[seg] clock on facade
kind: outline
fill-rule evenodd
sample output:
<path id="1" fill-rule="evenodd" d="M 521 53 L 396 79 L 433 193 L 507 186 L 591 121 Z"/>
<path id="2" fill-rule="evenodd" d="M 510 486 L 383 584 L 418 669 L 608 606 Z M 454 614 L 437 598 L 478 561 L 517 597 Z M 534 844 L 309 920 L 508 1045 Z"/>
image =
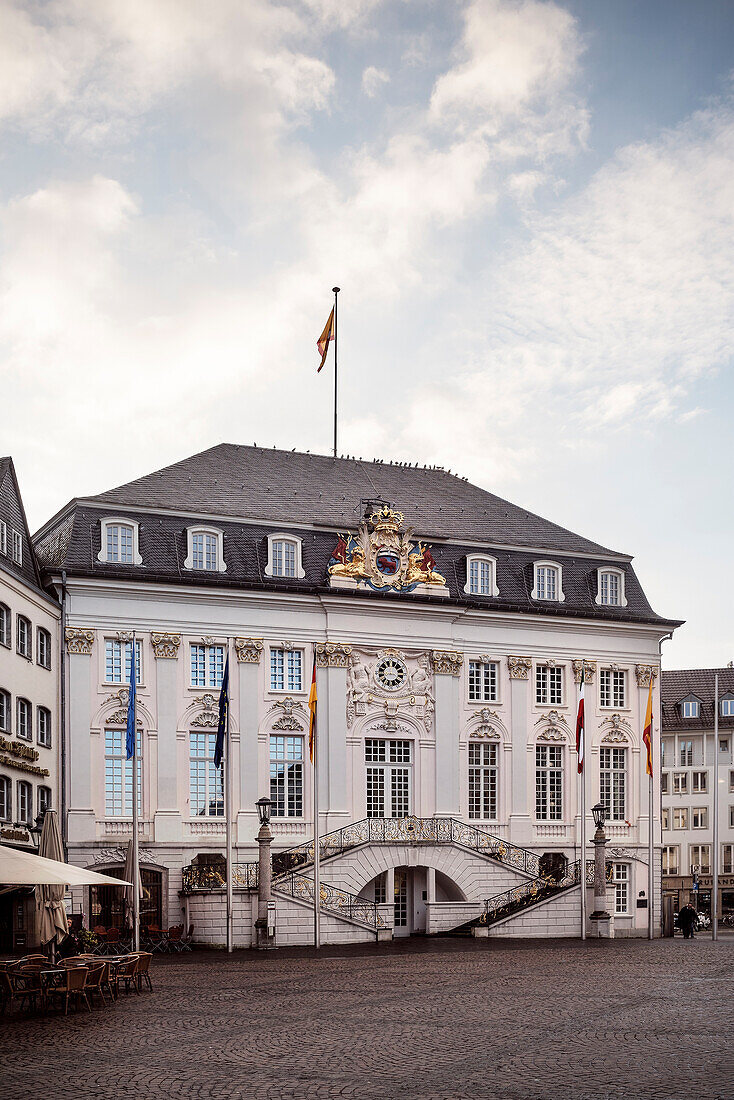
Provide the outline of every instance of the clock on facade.
<path id="1" fill-rule="evenodd" d="M 381 687 L 389 691 L 393 691 L 397 690 L 405 684 L 407 677 L 407 668 L 401 659 L 395 656 L 390 655 L 381 659 L 377 665 L 375 672 L 376 678 Z"/>

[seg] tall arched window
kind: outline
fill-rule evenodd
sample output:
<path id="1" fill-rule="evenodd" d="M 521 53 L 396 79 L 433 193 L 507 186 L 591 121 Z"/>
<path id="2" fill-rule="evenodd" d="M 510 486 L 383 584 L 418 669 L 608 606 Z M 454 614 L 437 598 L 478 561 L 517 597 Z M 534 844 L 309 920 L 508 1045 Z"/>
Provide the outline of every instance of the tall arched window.
<path id="1" fill-rule="evenodd" d="M 531 595 L 532 599 L 542 601 L 562 602 L 566 599 L 562 589 L 562 568 L 558 563 L 549 561 L 539 561 L 534 563 L 534 585 Z"/>
<path id="2" fill-rule="evenodd" d="M 467 578 L 464 590 L 467 594 L 493 597 L 499 594 L 496 582 L 496 559 L 486 555 L 468 555 L 467 560 Z"/>
<path id="3" fill-rule="evenodd" d="M 299 537 L 288 534 L 277 533 L 268 536 L 268 559 L 264 574 L 269 577 L 279 577 L 293 579 L 301 579 L 306 575 L 303 569 L 301 551 L 302 542 Z"/>

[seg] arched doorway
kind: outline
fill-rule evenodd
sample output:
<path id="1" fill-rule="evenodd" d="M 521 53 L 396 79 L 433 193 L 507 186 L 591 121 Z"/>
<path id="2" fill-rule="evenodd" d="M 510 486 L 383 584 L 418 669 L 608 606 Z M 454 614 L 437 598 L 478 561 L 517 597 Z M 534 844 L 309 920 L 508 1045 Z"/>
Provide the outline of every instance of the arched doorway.
<path id="1" fill-rule="evenodd" d="M 398 866 L 378 875 L 365 886 L 359 895 L 381 904 L 392 901 L 394 908 L 394 921 L 393 936 L 400 937 L 425 934 L 427 922 L 427 906 L 431 901 L 438 902 L 462 901 L 466 900 L 458 886 L 443 873 L 429 866 Z"/>
<path id="2" fill-rule="evenodd" d="M 90 928 L 97 926 L 123 928 L 125 923 L 124 888 L 111 886 L 90 886 Z M 140 903 L 140 926 L 162 927 L 162 872 L 141 867 L 141 881 L 143 893 Z M 122 879 L 124 875 L 124 867 L 105 868 L 104 873 L 114 878 Z"/>

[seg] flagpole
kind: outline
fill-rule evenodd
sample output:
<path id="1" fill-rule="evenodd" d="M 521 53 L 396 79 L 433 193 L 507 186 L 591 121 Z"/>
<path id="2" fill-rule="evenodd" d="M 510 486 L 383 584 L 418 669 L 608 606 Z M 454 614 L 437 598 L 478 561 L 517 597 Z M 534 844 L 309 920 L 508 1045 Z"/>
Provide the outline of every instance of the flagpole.
<path id="1" fill-rule="evenodd" d="M 317 728 L 314 732 L 313 745 L 313 796 L 314 818 L 314 945 L 316 949 L 320 948 L 320 850 L 319 827 L 319 788 L 318 781 L 319 777 L 318 768 L 318 731 Z"/>
<path id="2" fill-rule="evenodd" d="M 226 712 L 226 749 L 224 758 L 225 770 L 225 785 L 226 845 L 226 868 L 227 872 L 226 891 L 226 941 L 228 954 L 233 951 L 233 934 L 232 855 L 232 823 L 231 818 L 232 796 L 232 781 L 230 723 L 230 685 L 228 680 L 227 687 Z M 227 660 L 229 655 L 229 637 L 227 643 Z"/>
<path id="3" fill-rule="evenodd" d="M 338 406 L 337 402 L 338 394 L 338 380 L 337 361 L 338 339 L 338 299 L 339 287 L 332 287 L 335 299 L 334 306 L 334 422 L 333 427 L 334 433 L 333 448 L 333 452 L 335 459 L 337 456 L 337 436 L 338 414 Z"/>
<path id="4" fill-rule="evenodd" d="M 133 895 L 133 942 L 134 950 L 138 953 L 140 946 L 140 898 L 139 894 L 140 884 L 138 830 L 138 785 L 137 752 L 137 718 L 136 714 L 137 704 L 136 700 L 137 692 L 137 645 L 135 632 L 133 630 L 131 656 L 131 680 L 132 688 L 131 695 L 133 751 L 132 758 L 132 811 L 133 833 L 133 866 L 134 870 Z"/>
<path id="5" fill-rule="evenodd" d="M 649 796 L 648 819 L 648 924 L 648 939 L 652 940 L 654 936 L 654 885 L 655 881 L 654 872 L 654 802 L 653 779 L 652 771 L 654 770 L 653 745 L 653 737 L 654 723 L 651 712 L 650 744 L 649 748 L 650 758 L 652 762 L 651 772 L 648 776 L 648 792 Z M 652 695 L 653 685 L 654 669 L 651 665 L 650 672 L 650 691 Z"/>
<path id="6" fill-rule="evenodd" d="M 581 939 L 586 940 L 586 911 L 587 907 L 586 890 L 586 792 L 585 745 L 583 766 L 580 774 L 581 786 L 581 901 L 580 917 L 581 921 Z M 587 730 L 584 729 L 584 737 Z"/>
<path id="7" fill-rule="evenodd" d="M 719 740 L 718 736 L 719 730 L 718 720 L 719 716 L 719 678 L 717 672 L 715 676 L 714 723 L 714 738 L 713 797 L 712 860 L 711 864 L 712 878 L 711 909 L 712 931 L 712 940 L 718 940 L 718 891 L 719 869 L 719 821 L 718 817 L 719 811 L 719 760 Z"/>

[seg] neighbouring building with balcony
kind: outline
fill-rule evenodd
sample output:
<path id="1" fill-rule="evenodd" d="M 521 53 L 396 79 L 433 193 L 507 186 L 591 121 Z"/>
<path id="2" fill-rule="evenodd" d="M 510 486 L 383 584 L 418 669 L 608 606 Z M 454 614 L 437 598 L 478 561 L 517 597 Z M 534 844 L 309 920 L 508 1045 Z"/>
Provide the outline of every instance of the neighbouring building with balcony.
<path id="1" fill-rule="evenodd" d="M 234 876 L 236 944 L 251 942 L 257 798 L 272 798 L 278 941 L 308 943 L 313 913 L 313 792 L 308 750 L 308 694 L 314 657 L 317 668 L 323 931 L 325 939 L 365 939 L 379 929 L 396 935 L 440 931 L 481 920 L 491 934 L 573 935 L 579 929 L 580 836 L 575 729 L 577 690 L 583 664 L 586 681 L 588 808 L 601 798 L 608 808 L 610 895 L 617 934 L 645 934 L 649 829 L 659 858 L 659 820 L 650 821 L 641 729 L 651 675 L 657 715 L 660 642 L 678 623 L 658 617 L 645 598 L 628 556 L 593 543 L 439 469 L 343 459 L 223 444 L 99 496 L 75 499 L 39 531 L 36 545 L 50 579 L 66 574 L 69 725 L 68 831 L 70 859 L 80 864 L 119 872 L 132 826 L 131 764 L 125 760 L 124 731 L 130 661 L 137 668 L 140 839 L 144 886 L 143 920 L 156 924 L 194 923 L 196 940 L 224 942 L 224 875 Z M 225 868 L 224 782 L 214 762 L 218 694 L 227 657 L 230 663 L 235 866 Z M 83 905 L 90 925 L 116 922 L 114 891 L 84 894 Z"/>
<path id="2" fill-rule="evenodd" d="M 661 807 L 663 839 L 662 861 L 663 895 L 672 897 L 675 910 L 690 900 L 706 914 L 711 914 L 714 768 L 718 760 L 719 917 L 734 913 L 734 761 L 732 755 L 732 742 L 734 738 L 734 668 L 674 670 L 662 672 Z M 718 739 L 714 731 L 715 677 L 719 678 Z M 694 891 L 693 869 L 699 877 L 698 892 Z"/>
<path id="3" fill-rule="evenodd" d="M 48 808 L 59 808 L 59 752 L 60 742 L 59 701 L 60 605 L 43 586 L 12 459 L 0 457 L 0 843 L 35 851 L 38 836 L 32 832 L 39 816 Z M 0 894 L 0 952 L 35 946 L 37 933 L 34 889 L 21 889 Z"/>

